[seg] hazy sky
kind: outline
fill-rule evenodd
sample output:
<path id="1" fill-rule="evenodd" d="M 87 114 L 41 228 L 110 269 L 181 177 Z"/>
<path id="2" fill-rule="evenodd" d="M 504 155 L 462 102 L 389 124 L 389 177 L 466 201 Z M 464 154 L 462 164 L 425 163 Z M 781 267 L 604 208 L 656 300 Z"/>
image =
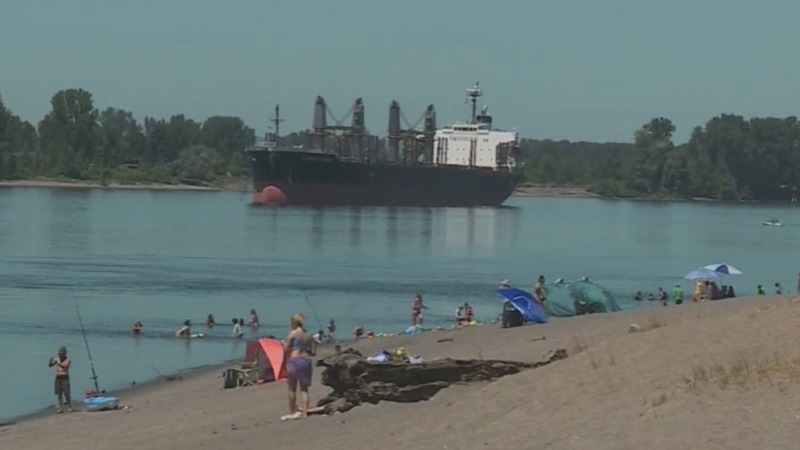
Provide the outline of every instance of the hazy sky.
<path id="1" fill-rule="evenodd" d="M 93 93 L 96 107 L 115 106 L 133 111 L 137 118 L 184 113 L 199 120 L 214 114 L 237 115 L 262 134 L 276 102 L 281 104 L 285 130 L 310 128 L 315 95 L 323 95 L 339 117 L 345 114 L 356 97 L 364 97 L 370 132 L 385 134 L 389 102 L 396 98 L 409 121 L 415 121 L 430 102 L 437 106 L 439 125 L 467 117 L 463 91 L 479 79 L 497 126 L 518 129 L 524 137 L 582 140 L 630 140 L 634 130 L 654 116 L 665 116 L 676 122 L 678 141 L 686 140 L 693 127 L 724 111 L 745 115 L 793 115 L 800 109 L 800 2 L 771 0 L 584 0 L 425 0 L 124 0 L 0 0 L 0 92 L 7 106 L 27 120 L 38 121 L 49 109 L 49 98 L 60 88 L 81 87 Z"/>

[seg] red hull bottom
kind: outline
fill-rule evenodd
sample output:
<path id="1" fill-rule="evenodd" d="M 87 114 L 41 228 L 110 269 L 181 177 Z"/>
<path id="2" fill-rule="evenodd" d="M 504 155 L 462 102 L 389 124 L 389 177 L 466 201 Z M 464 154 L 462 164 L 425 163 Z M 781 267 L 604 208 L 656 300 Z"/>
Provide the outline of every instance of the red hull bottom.
<path id="1" fill-rule="evenodd" d="M 432 191 L 428 188 L 417 188 L 410 186 L 403 186 L 390 189 L 377 189 L 364 186 L 344 185 L 306 185 L 288 183 L 282 186 L 270 185 L 253 194 L 253 205 L 335 206 L 385 206 L 408 207 L 458 207 L 501 206 L 513 192 L 513 187 L 501 189 L 442 189 Z"/>

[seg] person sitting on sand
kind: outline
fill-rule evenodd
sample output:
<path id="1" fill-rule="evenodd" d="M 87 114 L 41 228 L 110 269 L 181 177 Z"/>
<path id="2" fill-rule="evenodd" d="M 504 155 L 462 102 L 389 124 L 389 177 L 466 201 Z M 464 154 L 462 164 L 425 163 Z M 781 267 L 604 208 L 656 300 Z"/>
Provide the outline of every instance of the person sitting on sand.
<path id="1" fill-rule="evenodd" d="M 179 330 L 175 332 L 175 336 L 178 337 L 190 337 L 191 331 L 190 329 L 191 325 L 191 321 L 188 319 L 184 321 L 183 325 Z"/>
<path id="2" fill-rule="evenodd" d="M 457 308 L 455 315 L 457 325 L 460 326 L 464 324 L 467 321 L 465 312 L 464 305 L 459 305 Z"/>
<path id="3" fill-rule="evenodd" d="M 545 285 L 545 277 L 542 275 L 540 275 L 534 287 L 534 298 L 540 305 L 544 305 L 546 301 L 546 295 L 544 287 Z"/>
<path id="4" fill-rule="evenodd" d="M 364 327 L 362 326 L 358 326 L 354 329 L 353 333 L 354 337 L 356 340 L 360 338 L 364 335 Z"/>
<path id="5" fill-rule="evenodd" d="M 143 327 L 143 325 L 141 322 L 137 321 L 133 326 L 133 332 L 135 335 L 139 335 Z"/>
<path id="6" fill-rule="evenodd" d="M 54 384 L 58 407 L 57 412 L 62 414 L 65 403 L 70 413 L 74 411 L 71 407 L 71 399 L 69 375 L 69 370 L 71 365 L 71 361 L 67 356 L 66 348 L 62 346 L 59 350 L 56 357 L 50 359 L 49 367 L 56 366 L 56 375 Z"/>
<path id="7" fill-rule="evenodd" d="M 206 324 L 208 328 L 213 328 L 215 325 L 215 320 L 213 314 L 208 314 Z"/>
<path id="8" fill-rule="evenodd" d="M 233 317 L 232 321 L 233 327 L 232 334 L 234 338 L 240 339 L 243 337 L 243 333 L 242 326 L 240 323 L 240 321 Z"/>
<path id="9" fill-rule="evenodd" d="M 290 414 L 282 417 L 282 420 L 293 420 L 306 417 L 309 409 L 309 395 L 308 390 L 311 385 L 313 370 L 313 362 L 309 352 L 312 342 L 310 335 L 304 329 L 304 317 L 300 314 L 295 314 L 289 319 L 292 330 L 288 333 L 284 347 L 285 355 L 284 359 L 287 378 L 289 407 Z M 296 392 L 299 384 L 303 402 L 301 408 L 297 408 Z"/>
<path id="10" fill-rule="evenodd" d="M 465 314 L 467 319 L 467 323 L 469 323 L 473 321 L 474 313 L 473 309 L 469 303 L 465 302 L 464 305 Z"/>
<path id="11" fill-rule="evenodd" d="M 250 312 L 250 324 L 253 329 L 257 329 L 259 326 L 259 319 L 255 309 L 251 309 Z"/>

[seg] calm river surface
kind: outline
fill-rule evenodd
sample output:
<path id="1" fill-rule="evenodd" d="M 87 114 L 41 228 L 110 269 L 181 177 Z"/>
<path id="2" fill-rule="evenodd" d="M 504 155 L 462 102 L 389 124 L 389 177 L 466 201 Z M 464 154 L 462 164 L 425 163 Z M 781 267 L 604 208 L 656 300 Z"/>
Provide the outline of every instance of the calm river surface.
<path id="1" fill-rule="evenodd" d="M 249 308 L 257 309 L 262 323 L 259 335 L 286 333 L 290 313 L 305 312 L 311 330 L 319 328 L 306 296 L 323 322 L 335 317 L 340 337 L 347 337 L 356 324 L 378 332 L 402 331 L 408 324 L 411 297 L 420 291 L 427 303 L 426 324 L 449 325 L 458 303 L 470 301 L 479 320 L 495 319 L 500 305 L 493 291 L 504 277 L 527 289 L 541 272 L 551 279 L 589 276 L 617 295 L 624 307 L 632 309 L 631 292 L 670 286 L 692 269 L 709 263 L 728 262 L 745 272 L 732 280 L 740 296 L 754 293 L 756 284 L 770 286 L 777 281 L 794 290 L 800 265 L 795 253 L 800 232 L 800 210 L 791 207 L 648 203 L 583 199 L 544 199 L 512 198 L 503 209 L 438 209 L 348 208 L 341 209 L 255 208 L 248 205 L 248 195 L 212 192 L 166 192 L 0 188 L 0 385 L 8 387 L 0 394 L 0 419 L 30 412 L 53 403 L 51 370 L 46 363 L 60 345 L 66 345 L 73 359 L 72 390 L 78 400 L 91 385 L 89 365 L 74 304 L 78 302 L 102 389 L 113 389 L 154 378 L 157 370 L 164 373 L 243 357 L 245 343 L 229 338 L 232 317 L 248 319 Z M 177 340 L 171 335 L 187 317 L 195 323 L 194 331 L 208 334 L 204 340 Z M 761 222 L 776 215 L 788 226 L 764 227 Z M 209 331 L 202 325 L 207 314 L 214 314 L 219 326 Z M 144 322 L 144 334 L 134 339 L 130 330 L 135 321 Z"/>

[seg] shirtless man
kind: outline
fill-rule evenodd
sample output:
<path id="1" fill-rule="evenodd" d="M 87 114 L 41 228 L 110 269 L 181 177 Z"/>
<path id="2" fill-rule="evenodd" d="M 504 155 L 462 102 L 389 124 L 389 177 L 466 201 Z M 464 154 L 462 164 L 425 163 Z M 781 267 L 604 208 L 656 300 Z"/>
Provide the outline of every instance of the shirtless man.
<path id="1" fill-rule="evenodd" d="M 57 402 L 58 406 L 57 413 L 63 413 L 64 402 L 66 403 L 68 411 L 73 412 L 71 405 L 71 398 L 69 376 L 69 372 L 71 361 L 67 356 L 67 352 L 65 347 L 61 347 L 58 351 L 57 357 L 50 359 L 49 367 L 56 366 L 56 374 L 54 386 L 55 395 L 57 396 Z"/>

